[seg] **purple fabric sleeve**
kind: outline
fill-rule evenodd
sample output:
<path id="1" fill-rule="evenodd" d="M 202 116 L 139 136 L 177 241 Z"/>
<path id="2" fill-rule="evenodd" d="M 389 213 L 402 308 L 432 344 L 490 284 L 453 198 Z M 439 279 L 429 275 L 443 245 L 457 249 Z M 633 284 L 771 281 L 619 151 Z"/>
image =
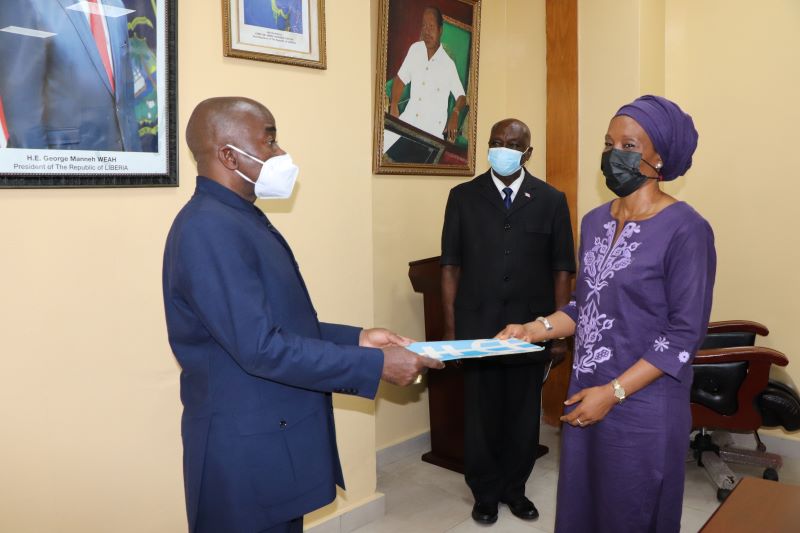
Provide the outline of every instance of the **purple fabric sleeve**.
<path id="1" fill-rule="evenodd" d="M 578 319 L 578 311 L 574 293 L 570 299 L 569 303 L 559 309 L 561 311 L 568 315 L 577 325 Z"/>
<path id="2" fill-rule="evenodd" d="M 665 291 L 668 307 L 668 321 L 666 327 L 653 336 L 653 344 L 642 357 L 670 376 L 682 382 L 692 377 L 691 364 L 695 354 L 706 334 L 710 313 L 716 267 L 716 258 L 713 232 L 706 221 L 698 218 L 690 221 L 677 231 L 669 246 L 665 259 Z"/>

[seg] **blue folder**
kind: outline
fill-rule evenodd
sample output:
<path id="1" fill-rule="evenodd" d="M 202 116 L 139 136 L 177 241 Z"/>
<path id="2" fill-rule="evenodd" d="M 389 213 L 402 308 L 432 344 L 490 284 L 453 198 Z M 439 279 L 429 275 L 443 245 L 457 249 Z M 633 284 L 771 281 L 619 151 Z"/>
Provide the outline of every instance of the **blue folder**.
<path id="1" fill-rule="evenodd" d="M 448 361 L 460 359 L 490 357 L 503 355 L 529 353 L 544 350 L 542 346 L 532 344 L 516 339 L 501 340 L 495 339 L 480 339 L 476 340 L 441 341 L 435 342 L 419 342 L 413 343 L 407 347 L 411 351 L 421 355 L 444 361 Z"/>

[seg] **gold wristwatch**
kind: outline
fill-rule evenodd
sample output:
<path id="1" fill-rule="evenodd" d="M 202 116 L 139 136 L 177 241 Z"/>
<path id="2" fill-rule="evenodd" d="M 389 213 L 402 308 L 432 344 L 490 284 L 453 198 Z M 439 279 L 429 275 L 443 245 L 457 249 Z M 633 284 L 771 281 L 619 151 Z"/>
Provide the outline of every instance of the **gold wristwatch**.
<path id="1" fill-rule="evenodd" d="M 616 378 L 611 381 L 614 393 L 614 395 L 620 405 L 626 398 L 626 392 L 625 390 Z"/>

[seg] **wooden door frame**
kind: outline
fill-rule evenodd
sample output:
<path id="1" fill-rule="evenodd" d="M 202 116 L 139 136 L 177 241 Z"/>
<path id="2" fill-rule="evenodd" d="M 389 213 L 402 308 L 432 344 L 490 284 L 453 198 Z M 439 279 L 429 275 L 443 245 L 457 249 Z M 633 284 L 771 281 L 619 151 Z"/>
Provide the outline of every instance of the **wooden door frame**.
<path id="1" fill-rule="evenodd" d="M 546 60 L 547 72 L 546 155 L 547 182 L 566 194 L 576 245 L 578 241 L 577 224 L 578 154 L 578 41 L 577 0 L 546 0 L 546 39 L 547 45 Z M 571 352 L 562 364 L 552 370 L 543 390 L 543 420 L 550 425 L 560 425 L 559 418 L 563 410 L 563 402 L 566 397 L 572 365 Z"/>

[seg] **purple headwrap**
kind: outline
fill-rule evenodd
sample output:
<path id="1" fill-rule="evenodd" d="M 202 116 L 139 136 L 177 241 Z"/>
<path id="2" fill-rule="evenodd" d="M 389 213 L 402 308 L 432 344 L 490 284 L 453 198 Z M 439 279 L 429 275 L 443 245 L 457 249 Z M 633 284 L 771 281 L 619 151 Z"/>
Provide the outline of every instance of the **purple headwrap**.
<path id="1" fill-rule="evenodd" d="M 661 157 L 663 164 L 661 171 L 664 180 L 670 181 L 686 173 L 692 165 L 692 156 L 697 146 L 698 138 L 691 116 L 683 112 L 677 104 L 663 97 L 650 95 L 645 95 L 622 107 L 618 110 L 615 116 L 623 115 L 631 117 L 645 130 L 653 144 L 655 150 Z"/>

